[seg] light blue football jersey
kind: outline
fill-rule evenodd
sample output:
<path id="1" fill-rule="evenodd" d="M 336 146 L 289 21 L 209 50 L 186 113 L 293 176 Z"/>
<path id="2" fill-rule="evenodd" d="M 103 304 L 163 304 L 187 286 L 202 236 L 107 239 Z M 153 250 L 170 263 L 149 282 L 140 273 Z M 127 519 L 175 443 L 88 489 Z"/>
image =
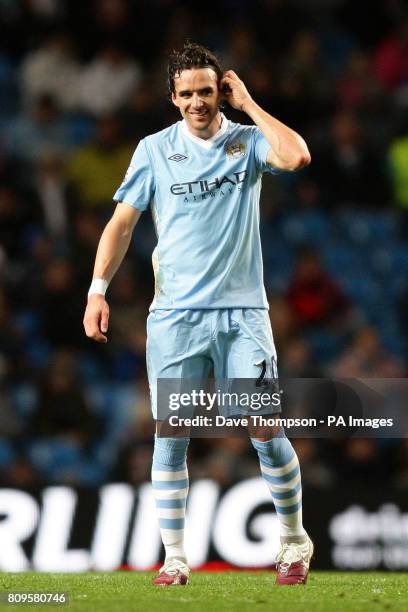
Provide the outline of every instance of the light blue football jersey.
<path id="1" fill-rule="evenodd" d="M 220 130 L 210 140 L 203 140 L 191 134 L 184 120 L 139 141 L 124 180 L 114 196 L 114 201 L 127 203 L 143 212 L 151 203 L 158 239 L 152 258 L 155 277 L 155 295 L 150 310 L 171 309 L 268 308 L 263 281 L 263 267 L 259 229 L 259 203 L 262 173 L 266 171 L 273 173 L 280 172 L 265 163 L 270 146 L 258 127 L 242 125 L 229 121 L 223 116 Z"/>

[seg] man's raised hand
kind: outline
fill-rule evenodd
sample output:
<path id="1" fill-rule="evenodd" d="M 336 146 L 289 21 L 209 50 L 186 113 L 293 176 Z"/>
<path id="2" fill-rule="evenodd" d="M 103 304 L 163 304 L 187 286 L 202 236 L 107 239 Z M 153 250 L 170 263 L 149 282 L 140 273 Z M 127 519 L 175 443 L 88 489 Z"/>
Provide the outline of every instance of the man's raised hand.
<path id="1" fill-rule="evenodd" d="M 108 330 L 109 318 L 109 307 L 103 295 L 101 294 L 93 294 L 88 297 L 88 301 L 85 312 L 83 323 L 86 335 L 98 342 L 105 343 L 108 341 L 107 336 L 105 335 Z"/>
<path id="2" fill-rule="evenodd" d="M 220 83 L 220 86 L 226 101 L 234 108 L 245 112 L 245 105 L 253 101 L 244 83 L 239 78 L 235 72 L 231 70 L 229 70 L 224 73 Z"/>

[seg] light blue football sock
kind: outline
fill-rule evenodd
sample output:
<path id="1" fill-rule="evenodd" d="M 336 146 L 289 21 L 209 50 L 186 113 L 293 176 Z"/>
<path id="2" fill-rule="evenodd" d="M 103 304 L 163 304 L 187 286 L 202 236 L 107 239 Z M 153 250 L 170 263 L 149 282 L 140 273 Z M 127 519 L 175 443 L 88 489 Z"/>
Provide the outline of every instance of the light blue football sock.
<path id="1" fill-rule="evenodd" d="M 155 437 L 152 470 L 152 485 L 154 494 L 162 541 L 166 552 L 166 561 L 172 558 L 176 558 L 186 562 L 186 557 L 184 549 L 184 533 L 186 502 L 189 484 L 186 458 L 189 438 L 165 438 Z"/>
<path id="2" fill-rule="evenodd" d="M 300 467 L 296 453 L 288 439 L 284 436 L 274 438 L 268 441 L 264 442 L 251 438 L 252 444 L 258 453 L 262 475 L 270 490 L 280 524 L 280 534 L 282 542 L 305 542 L 306 534 L 302 524 L 302 493 Z"/>

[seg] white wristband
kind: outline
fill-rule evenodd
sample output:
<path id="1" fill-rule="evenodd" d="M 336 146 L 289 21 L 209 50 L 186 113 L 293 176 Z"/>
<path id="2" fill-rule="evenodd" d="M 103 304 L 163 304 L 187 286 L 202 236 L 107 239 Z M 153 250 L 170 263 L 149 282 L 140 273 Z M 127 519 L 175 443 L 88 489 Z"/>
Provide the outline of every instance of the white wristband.
<path id="1" fill-rule="evenodd" d="M 88 293 L 88 297 L 89 296 L 93 294 L 100 294 L 104 296 L 108 287 L 109 283 L 105 279 L 101 278 L 96 278 L 92 280 Z"/>

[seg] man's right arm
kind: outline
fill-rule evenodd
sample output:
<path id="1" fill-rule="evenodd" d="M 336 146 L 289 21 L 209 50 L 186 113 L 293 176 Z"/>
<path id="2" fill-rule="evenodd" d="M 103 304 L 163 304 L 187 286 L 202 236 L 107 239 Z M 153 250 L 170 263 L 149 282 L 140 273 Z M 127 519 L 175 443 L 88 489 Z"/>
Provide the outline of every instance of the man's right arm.
<path id="1" fill-rule="evenodd" d="M 93 274 L 93 279 L 102 279 L 109 284 L 120 265 L 128 249 L 134 228 L 141 214 L 139 210 L 126 203 L 118 203 L 112 217 L 105 227 L 98 245 Z M 104 291 L 89 294 L 83 322 L 86 335 L 90 338 L 102 343 L 107 343 L 106 333 L 108 329 L 109 315 L 109 307 L 105 299 Z"/>

